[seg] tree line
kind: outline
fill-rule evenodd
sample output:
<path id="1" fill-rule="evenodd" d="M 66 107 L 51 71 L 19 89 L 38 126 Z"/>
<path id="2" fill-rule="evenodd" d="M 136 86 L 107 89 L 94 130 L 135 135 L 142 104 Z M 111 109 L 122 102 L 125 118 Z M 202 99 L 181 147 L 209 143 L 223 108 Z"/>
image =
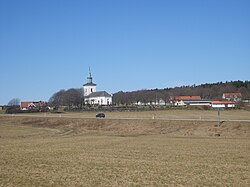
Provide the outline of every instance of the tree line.
<path id="1" fill-rule="evenodd" d="M 224 82 L 213 83 L 209 84 L 209 83 L 199 85 L 183 86 L 172 88 L 157 89 L 145 90 L 141 90 L 129 92 L 125 92 L 121 91 L 113 94 L 113 104 L 118 105 L 127 105 L 134 104 L 139 102 L 146 103 L 158 102 L 162 100 L 168 103 L 171 96 L 182 96 L 186 95 L 195 96 L 193 95 L 201 96 L 202 99 L 217 100 L 221 100 L 223 92 L 224 93 L 240 92 L 243 98 L 250 98 L 250 81 L 233 81 L 229 82 L 222 83 Z M 61 90 L 53 94 L 49 101 L 49 105 L 57 108 L 61 106 L 66 106 L 70 109 L 77 108 L 79 109 L 84 107 L 83 89 L 79 88 L 72 88 L 67 90 Z"/>
<path id="2" fill-rule="evenodd" d="M 195 96 L 201 96 L 202 99 L 217 100 L 221 100 L 223 93 L 228 93 L 241 92 L 243 99 L 250 98 L 250 81 L 232 81 L 228 82 L 222 83 L 224 82 L 213 83 L 209 84 L 209 83 L 199 85 L 183 86 L 172 88 L 156 89 L 146 90 L 142 90 L 127 92 L 120 91 L 114 94 L 113 95 L 113 103 L 118 104 L 132 104 L 140 102 L 145 103 L 160 102 L 158 101 L 163 100 L 168 103 L 170 96 L 182 96 L 186 95 Z"/>

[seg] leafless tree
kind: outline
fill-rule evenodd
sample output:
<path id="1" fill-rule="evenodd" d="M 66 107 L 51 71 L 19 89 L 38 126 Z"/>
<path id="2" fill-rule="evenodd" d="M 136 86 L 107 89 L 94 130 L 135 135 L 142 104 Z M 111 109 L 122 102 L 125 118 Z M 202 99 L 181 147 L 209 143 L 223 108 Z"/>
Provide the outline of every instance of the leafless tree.
<path id="1" fill-rule="evenodd" d="M 18 98 L 14 98 L 12 99 L 8 102 L 8 106 L 19 106 L 20 104 L 20 99 Z"/>

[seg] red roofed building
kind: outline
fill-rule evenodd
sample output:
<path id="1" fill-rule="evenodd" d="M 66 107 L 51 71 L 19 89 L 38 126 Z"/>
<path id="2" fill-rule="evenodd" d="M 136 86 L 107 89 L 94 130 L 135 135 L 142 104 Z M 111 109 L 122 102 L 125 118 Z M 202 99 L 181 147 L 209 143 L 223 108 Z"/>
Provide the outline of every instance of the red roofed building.
<path id="1" fill-rule="evenodd" d="M 232 101 L 238 102 L 242 100 L 242 96 L 241 93 L 223 93 L 222 98 L 223 100 Z"/>
<path id="2" fill-rule="evenodd" d="M 213 101 L 212 103 L 212 107 L 215 108 L 235 108 L 235 102 L 233 101 Z"/>
<path id="3" fill-rule="evenodd" d="M 21 110 L 28 110 L 37 109 L 39 110 L 43 108 L 46 108 L 47 105 L 46 102 L 41 101 L 37 102 L 21 102 L 21 106 L 20 104 Z"/>
<path id="4" fill-rule="evenodd" d="M 200 101 L 202 100 L 200 96 L 171 96 L 170 99 L 170 103 L 174 104 L 176 106 L 184 106 L 187 104 L 184 102 L 193 101 Z"/>

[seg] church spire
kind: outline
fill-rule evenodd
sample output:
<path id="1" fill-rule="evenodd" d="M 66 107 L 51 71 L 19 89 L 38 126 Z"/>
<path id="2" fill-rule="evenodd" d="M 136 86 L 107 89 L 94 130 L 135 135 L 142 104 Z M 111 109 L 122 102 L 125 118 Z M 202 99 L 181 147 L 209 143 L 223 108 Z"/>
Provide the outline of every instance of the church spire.
<path id="1" fill-rule="evenodd" d="M 92 84 L 93 82 L 92 81 L 92 77 L 91 72 L 89 67 L 89 77 L 87 77 L 87 83 L 88 83 Z"/>

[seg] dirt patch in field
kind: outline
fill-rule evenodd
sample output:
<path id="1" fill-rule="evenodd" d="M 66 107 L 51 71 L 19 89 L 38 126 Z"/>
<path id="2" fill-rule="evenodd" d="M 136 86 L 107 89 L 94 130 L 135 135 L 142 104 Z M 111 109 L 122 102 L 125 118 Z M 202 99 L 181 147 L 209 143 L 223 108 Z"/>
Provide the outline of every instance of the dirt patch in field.
<path id="1" fill-rule="evenodd" d="M 152 135 L 159 134 L 168 136 L 207 137 L 229 137 L 250 138 L 250 122 L 224 122 L 219 126 L 217 126 L 217 122 L 199 121 L 189 121 L 155 120 L 128 120 L 94 119 L 78 119 L 56 118 L 47 118 L 25 117 L 0 117 L 0 126 L 3 122 L 5 123 L 17 125 L 31 126 L 41 128 L 49 128 L 56 129 L 60 130 L 61 135 L 89 133 L 99 133 L 108 135 L 121 136 L 131 136 Z"/>

